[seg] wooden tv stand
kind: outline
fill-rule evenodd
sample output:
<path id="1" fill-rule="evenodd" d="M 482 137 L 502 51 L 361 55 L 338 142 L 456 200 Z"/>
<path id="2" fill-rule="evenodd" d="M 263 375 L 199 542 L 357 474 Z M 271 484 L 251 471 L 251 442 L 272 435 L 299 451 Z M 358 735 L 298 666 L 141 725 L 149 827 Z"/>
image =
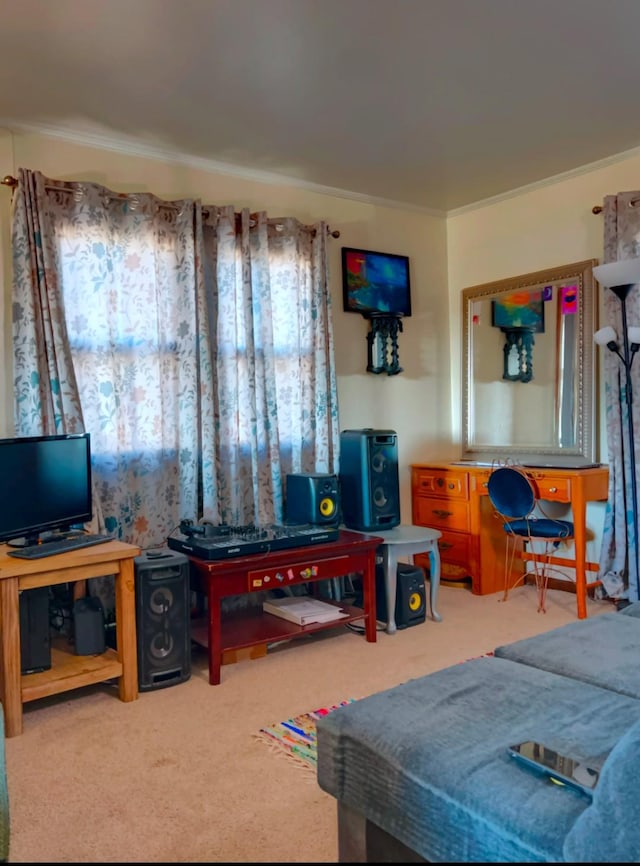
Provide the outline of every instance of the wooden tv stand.
<path id="1" fill-rule="evenodd" d="M 212 561 L 189 556 L 194 581 L 201 584 L 194 588 L 208 598 L 208 619 L 201 625 L 192 621 L 191 631 L 192 641 L 208 647 L 209 663 L 209 684 L 220 684 L 223 652 L 299 637 L 314 632 L 343 625 L 356 620 L 364 621 L 366 641 L 376 642 L 375 551 L 384 540 L 379 537 L 341 529 L 337 540 L 267 553 Z M 309 583 L 343 576 L 352 573 L 362 573 L 363 608 L 337 603 L 348 616 L 340 619 L 301 626 L 257 609 L 221 615 L 221 601 L 223 597 L 273 589 L 282 586 Z"/>
<path id="2" fill-rule="evenodd" d="M 138 547 L 114 540 L 97 545 L 39 559 L 28 560 L 7 556 L 9 546 L 0 544 L 0 698 L 4 711 L 6 737 L 21 735 L 23 727 L 23 704 L 44 697 L 114 678 L 119 679 L 119 696 L 122 701 L 134 701 L 138 696 L 137 645 L 136 638 L 134 559 L 141 552 Z M 115 575 L 116 626 L 117 650 L 107 649 L 104 653 L 93 656 L 79 656 L 59 648 L 52 649 L 52 669 L 21 676 L 19 597 L 20 591 L 103 576 Z"/>

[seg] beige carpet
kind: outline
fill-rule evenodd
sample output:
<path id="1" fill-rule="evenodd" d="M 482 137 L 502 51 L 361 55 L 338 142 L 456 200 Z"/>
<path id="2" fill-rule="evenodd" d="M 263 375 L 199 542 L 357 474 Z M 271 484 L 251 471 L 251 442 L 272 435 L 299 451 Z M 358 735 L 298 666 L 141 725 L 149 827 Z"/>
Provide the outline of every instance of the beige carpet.
<path id="1" fill-rule="evenodd" d="M 253 736 L 264 725 L 351 697 L 358 698 L 494 649 L 496 645 L 548 630 L 577 618 L 574 594 L 549 590 L 547 614 L 537 613 L 535 587 L 516 589 L 505 604 L 496 595 L 474 596 L 466 589 L 442 586 L 440 596 L 441 624 L 429 620 L 391 636 L 380 632 L 374 645 L 343 627 L 273 648 L 264 658 L 223 666 L 220 686 L 208 685 L 205 654 L 194 654 L 192 677 L 185 683 L 141 694 L 137 702 L 121 703 L 113 686 L 90 687 L 25 705 L 24 734 L 6 741 L 8 783 L 11 806 L 10 862 L 335 862 L 337 847 L 335 801 L 290 762 L 275 755 Z M 589 615 L 615 610 L 609 602 L 590 601 Z"/>

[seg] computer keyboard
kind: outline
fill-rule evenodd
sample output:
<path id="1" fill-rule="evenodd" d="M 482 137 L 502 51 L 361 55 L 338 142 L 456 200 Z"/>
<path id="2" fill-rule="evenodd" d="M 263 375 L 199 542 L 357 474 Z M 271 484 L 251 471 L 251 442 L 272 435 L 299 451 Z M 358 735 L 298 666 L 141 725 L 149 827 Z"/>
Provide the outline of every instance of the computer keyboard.
<path id="1" fill-rule="evenodd" d="M 95 534 L 85 534 L 83 535 L 73 536 L 44 542 L 40 544 L 19 548 L 13 549 L 7 552 L 9 556 L 26 559 L 38 559 L 79 549 L 107 542 L 113 540 L 110 536 Z"/>

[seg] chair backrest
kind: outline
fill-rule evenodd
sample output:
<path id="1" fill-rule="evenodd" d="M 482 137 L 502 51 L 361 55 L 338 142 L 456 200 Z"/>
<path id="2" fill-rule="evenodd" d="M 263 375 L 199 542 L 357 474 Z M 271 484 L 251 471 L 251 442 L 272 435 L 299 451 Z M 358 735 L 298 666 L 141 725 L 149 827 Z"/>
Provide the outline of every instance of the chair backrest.
<path id="1" fill-rule="evenodd" d="M 489 476 L 487 489 L 491 502 L 498 512 L 508 518 L 525 518 L 533 511 L 536 499 L 534 488 L 525 474 L 518 469 L 511 467 L 501 467 L 494 470 Z"/>

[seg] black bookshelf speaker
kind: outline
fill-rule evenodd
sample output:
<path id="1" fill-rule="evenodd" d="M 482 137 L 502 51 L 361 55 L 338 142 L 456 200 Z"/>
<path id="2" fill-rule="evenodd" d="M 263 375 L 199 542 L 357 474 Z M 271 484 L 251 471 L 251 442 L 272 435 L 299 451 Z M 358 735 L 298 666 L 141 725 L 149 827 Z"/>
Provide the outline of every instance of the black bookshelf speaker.
<path id="1" fill-rule="evenodd" d="M 144 691 L 173 685 L 189 680 L 191 673 L 191 649 L 190 618 L 191 602 L 189 560 L 184 554 L 166 549 L 149 550 L 134 559 L 135 577 L 137 645 L 139 690 Z"/>
<path id="2" fill-rule="evenodd" d="M 400 524 L 400 502 L 398 464 L 397 433 L 391 430 L 368 429 L 346 430 L 340 434 L 340 490 L 344 525 L 350 528 L 362 531 L 382 530 L 392 528 Z"/>
<path id="3" fill-rule="evenodd" d="M 335 474 L 317 474 L 299 473 L 286 475 L 286 501 L 285 508 L 286 522 L 296 524 L 329 525 L 335 525 L 339 522 L 340 508 L 340 503 L 338 479 Z"/>
<path id="4" fill-rule="evenodd" d="M 420 567 L 405 563 L 398 563 L 397 570 L 397 575 L 395 609 L 395 620 L 398 630 L 424 622 L 426 618 L 426 599 L 425 576 L 424 570 Z M 383 565 L 376 565 L 376 597 L 377 619 L 381 622 L 388 622 L 384 572 Z"/>

